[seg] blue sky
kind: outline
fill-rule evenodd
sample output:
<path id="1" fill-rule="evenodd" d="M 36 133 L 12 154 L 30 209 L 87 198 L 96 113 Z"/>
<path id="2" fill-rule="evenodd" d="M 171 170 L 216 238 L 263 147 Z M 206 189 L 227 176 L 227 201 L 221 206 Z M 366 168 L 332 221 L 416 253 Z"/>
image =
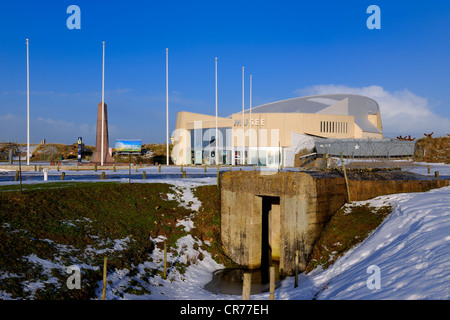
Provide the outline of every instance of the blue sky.
<path id="1" fill-rule="evenodd" d="M 116 139 L 142 139 L 144 143 L 165 142 L 165 49 L 169 47 L 170 132 L 174 129 L 177 111 L 186 111 L 214 114 L 214 58 L 218 56 L 219 116 L 227 116 L 241 109 L 241 67 L 245 66 L 246 108 L 249 103 L 249 74 L 253 75 L 253 106 L 303 95 L 341 92 L 365 94 L 379 101 L 386 136 L 411 135 L 421 138 L 425 132 L 445 135 L 450 132 L 450 2 L 433 0 L 423 1 L 262 1 L 73 1 L 1 1 L 0 6 L 0 141 L 26 141 L 26 38 L 30 38 L 31 142 L 38 142 L 45 138 L 49 142 L 74 143 L 79 135 L 87 143 L 94 144 L 97 105 L 101 100 L 102 40 L 106 42 L 105 101 L 108 106 L 110 145 Z M 81 12 L 81 30 L 69 30 L 65 24 L 69 16 L 66 12 L 68 5 L 79 5 Z M 365 23 L 370 16 L 366 11 L 371 4 L 381 8 L 381 30 L 369 30 Z"/>

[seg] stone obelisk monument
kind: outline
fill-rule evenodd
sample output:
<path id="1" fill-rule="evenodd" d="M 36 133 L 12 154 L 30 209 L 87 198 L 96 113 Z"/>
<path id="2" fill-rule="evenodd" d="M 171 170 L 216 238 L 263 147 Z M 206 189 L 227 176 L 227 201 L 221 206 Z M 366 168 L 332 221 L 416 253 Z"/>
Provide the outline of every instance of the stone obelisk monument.
<path id="1" fill-rule="evenodd" d="M 97 119 L 96 142 L 96 147 L 95 152 L 91 161 L 91 163 L 101 164 L 101 158 L 102 154 L 101 150 L 102 146 L 102 101 L 98 105 Z M 110 165 L 114 163 L 114 159 L 110 156 L 109 151 L 108 127 L 107 109 L 107 105 L 108 104 L 104 103 L 104 113 L 103 124 L 104 128 L 103 145 L 103 165 Z"/>

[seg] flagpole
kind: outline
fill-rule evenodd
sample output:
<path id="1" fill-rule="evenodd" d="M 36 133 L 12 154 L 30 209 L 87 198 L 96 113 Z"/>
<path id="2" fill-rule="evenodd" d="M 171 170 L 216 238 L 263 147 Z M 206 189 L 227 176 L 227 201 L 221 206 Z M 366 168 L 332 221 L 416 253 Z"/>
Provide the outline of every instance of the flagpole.
<path id="1" fill-rule="evenodd" d="M 27 165 L 30 165 L 30 120 L 29 101 L 29 39 L 26 39 L 27 49 Z M 20 154 L 19 157 L 20 159 Z"/>
<path id="2" fill-rule="evenodd" d="M 102 125 L 101 144 L 101 166 L 103 166 L 104 162 L 104 88 L 105 68 L 105 43 L 103 40 L 103 59 L 102 78 Z"/>
<path id="3" fill-rule="evenodd" d="M 216 130 L 215 134 L 216 138 L 215 137 L 216 144 L 215 151 L 216 161 L 216 165 L 220 164 L 219 163 L 218 148 L 218 99 L 217 80 L 217 56 L 215 59 L 215 99 L 216 123 Z"/>
<path id="4" fill-rule="evenodd" d="M 249 109 L 250 107 L 249 120 L 249 151 L 248 164 L 251 164 L 251 155 L 252 137 L 252 127 L 251 123 L 252 109 L 252 75 L 250 75 L 250 102 Z"/>
<path id="5" fill-rule="evenodd" d="M 168 48 L 166 48 L 166 165 L 169 165 L 169 112 L 168 84 Z"/>
<path id="6" fill-rule="evenodd" d="M 242 132 L 243 137 L 242 140 L 242 164 L 245 164 L 245 137 L 244 118 L 244 67 L 242 67 Z"/>

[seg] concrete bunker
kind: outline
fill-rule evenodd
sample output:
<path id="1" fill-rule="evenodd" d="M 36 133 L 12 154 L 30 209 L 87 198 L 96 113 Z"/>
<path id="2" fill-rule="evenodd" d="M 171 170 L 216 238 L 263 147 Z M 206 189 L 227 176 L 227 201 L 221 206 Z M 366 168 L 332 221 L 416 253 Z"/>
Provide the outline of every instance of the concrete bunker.
<path id="1" fill-rule="evenodd" d="M 225 252 L 235 262 L 250 269 L 267 268 L 274 260 L 279 262 L 279 273 L 284 276 L 293 274 L 295 266 L 295 251 L 299 250 L 299 269 L 303 271 L 307 264 L 314 245 L 320 236 L 322 230 L 331 217 L 347 200 L 345 181 L 341 173 L 337 172 L 324 173 L 282 172 L 269 173 L 248 171 L 234 171 L 222 173 L 221 182 L 221 237 Z M 380 195 L 407 192 L 422 192 L 449 185 L 449 180 L 437 180 L 409 173 L 386 176 L 382 172 L 367 176 L 349 173 L 349 184 L 351 195 L 353 201 L 367 200 Z"/>

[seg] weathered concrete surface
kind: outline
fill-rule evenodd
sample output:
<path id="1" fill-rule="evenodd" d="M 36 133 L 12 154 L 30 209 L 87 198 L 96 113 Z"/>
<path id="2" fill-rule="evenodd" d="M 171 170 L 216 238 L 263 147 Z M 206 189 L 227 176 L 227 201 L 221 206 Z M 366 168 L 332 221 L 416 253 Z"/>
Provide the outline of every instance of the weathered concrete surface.
<path id="1" fill-rule="evenodd" d="M 294 269 L 295 251 L 299 250 L 300 270 L 306 266 L 314 244 L 318 239 L 323 228 L 337 210 L 346 202 L 347 196 L 344 178 L 335 173 L 314 175 L 300 172 L 280 172 L 270 175 L 259 172 L 235 171 L 224 173 L 221 178 L 221 236 L 225 251 L 229 257 L 237 263 L 252 269 L 261 267 L 263 235 L 263 197 L 279 197 L 279 205 L 272 205 L 269 215 L 268 237 L 271 249 L 272 259 L 279 260 L 280 273 L 284 275 L 292 274 Z M 361 180 L 351 180 L 349 184 L 352 201 L 367 200 L 380 195 L 403 192 L 421 192 L 448 185 L 449 180 L 379 180 L 375 181 Z"/>

